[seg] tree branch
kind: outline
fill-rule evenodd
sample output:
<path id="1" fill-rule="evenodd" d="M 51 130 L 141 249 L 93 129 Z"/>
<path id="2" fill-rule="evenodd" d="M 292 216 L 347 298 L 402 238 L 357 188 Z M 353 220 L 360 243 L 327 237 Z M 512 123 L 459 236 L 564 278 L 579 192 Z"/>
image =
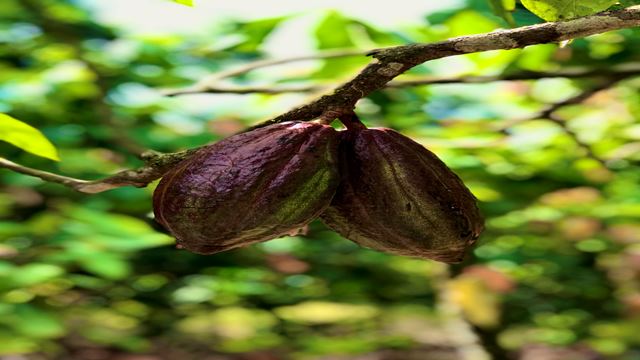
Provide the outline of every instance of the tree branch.
<path id="1" fill-rule="evenodd" d="M 376 50 L 369 53 L 375 59 L 353 79 L 337 88 L 330 94 L 257 125 L 250 129 L 291 120 L 308 121 L 326 114 L 337 116 L 352 112 L 358 100 L 377 90 L 386 86 L 391 80 L 415 66 L 427 61 L 456 55 L 493 50 L 523 48 L 530 45 L 556 42 L 640 25 L 640 6 L 634 6 L 621 10 L 608 12 L 564 22 L 554 22 L 483 34 L 459 37 L 437 43 L 408 45 Z M 76 190 L 88 193 L 95 193 L 127 185 L 142 187 L 161 176 L 172 167 L 192 154 L 197 148 L 172 154 L 145 153 L 141 156 L 145 162 L 145 166 L 135 170 L 126 170 L 101 180 L 90 181 L 75 179 L 30 168 L 2 159 L 0 166 L 21 173 L 68 186 Z"/>
<path id="2" fill-rule="evenodd" d="M 72 188 L 78 191 L 89 182 L 84 180 L 64 176 L 40 170 L 29 168 L 0 157 L 0 167 L 6 168 L 15 172 L 39 178 L 45 181 L 61 184 Z"/>
<path id="3" fill-rule="evenodd" d="M 290 120 L 310 120 L 318 117 L 326 110 L 347 112 L 352 111 L 358 100 L 383 87 L 394 78 L 415 66 L 431 60 L 457 55 L 495 50 L 522 48 L 532 45 L 549 43 L 572 39 L 624 28 L 640 26 L 640 6 L 634 6 L 621 10 L 607 12 L 563 22 L 552 22 L 483 34 L 459 37 L 436 43 L 408 45 L 375 50 L 368 54 L 375 58 L 355 78 L 340 86 L 330 94 L 257 125 L 254 128 Z"/>
<path id="4" fill-rule="evenodd" d="M 364 54 L 374 57 L 373 61 L 352 80 L 335 89 L 333 93 L 296 109 L 290 111 L 264 123 L 265 125 L 290 120 L 310 120 L 318 116 L 329 107 L 341 107 L 347 112 L 353 108 L 358 100 L 383 87 L 394 78 L 415 66 L 431 60 L 457 55 L 494 50 L 523 48 L 531 45 L 558 42 L 624 28 L 640 26 L 640 6 L 634 6 L 621 10 L 613 11 L 563 22 L 552 22 L 483 34 L 459 37 L 436 43 L 407 45 L 375 50 L 364 53 L 358 50 L 338 50 L 325 52 L 318 54 L 282 59 L 271 59 L 254 62 L 209 76 L 196 84 L 187 88 L 164 90 L 164 94 L 170 96 L 208 92 L 222 93 L 221 89 L 216 90 L 219 80 L 245 73 L 258 68 L 297 61 L 360 55 Z M 240 89 L 230 92 L 245 93 L 254 92 L 244 89 Z M 288 91 L 267 90 L 266 93 L 279 93 Z M 300 91 L 294 87 L 291 91 Z"/>
<path id="5" fill-rule="evenodd" d="M 45 181 L 60 184 L 68 187 L 80 192 L 92 194 L 102 192 L 116 188 L 127 186 L 144 187 L 153 181 L 161 177 L 166 172 L 178 163 L 193 154 L 197 149 L 193 149 L 175 153 L 163 154 L 151 151 L 147 151 L 140 156 L 145 163 L 145 165 L 137 169 L 125 170 L 105 178 L 97 180 L 84 180 L 60 175 L 45 171 L 35 169 L 24 166 L 0 157 L 0 167 L 5 168 L 23 174 L 39 178 Z"/>

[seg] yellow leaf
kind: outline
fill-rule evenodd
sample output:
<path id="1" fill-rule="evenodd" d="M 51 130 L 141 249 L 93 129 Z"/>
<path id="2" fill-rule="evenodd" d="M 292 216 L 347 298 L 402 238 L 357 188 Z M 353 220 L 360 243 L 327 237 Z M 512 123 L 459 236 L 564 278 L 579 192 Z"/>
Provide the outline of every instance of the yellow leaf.
<path id="1" fill-rule="evenodd" d="M 6 114 L 0 113 L 0 140 L 5 141 L 15 146 L 33 154 L 56 161 L 60 161 L 56 148 L 40 131 L 33 127 Z"/>
<path id="2" fill-rule="evenodd" d="M 172 0 L 175 2 L 183 5 L 192 7 L 194 6 L 193 1 L 194 0 Z"/>
<path id="3" fill-rule="evenodd" d="M 308 301 L 289 306 L 283 306 L 275 309 L 274 312 L 278 317 L 288 321 L 307 324 L 324 324 L 362 321 L 373 318 L 379 314 L 379 310 L 372 306 L 319 301 Z"/>
<path id="4" fill-rule="evenodd" d="M 500 305 L 498 296 L 490 290 L 479 280 L 472 277 L 461 276 L 448 282 L 448 286 L 451 296 L 451 300 L 457 304 L 462 310 L 468 321 L 477 326 L 490 328 L 498 325 L 500 318 Z"/>

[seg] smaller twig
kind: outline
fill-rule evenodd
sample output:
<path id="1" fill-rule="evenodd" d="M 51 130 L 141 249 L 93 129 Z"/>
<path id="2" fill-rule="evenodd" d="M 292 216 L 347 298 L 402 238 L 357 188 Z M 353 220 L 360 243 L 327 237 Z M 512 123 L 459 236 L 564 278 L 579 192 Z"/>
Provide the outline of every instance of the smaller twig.
<path id="1" fill-rule="evenodd" d="M 630 75 L 622 75 L 609 78 L 594 86 L 581 92 L 574 96 L 559 102 L 551 104 L 546 107 L 542 110 L 532 115 L 522 118 L 515 119 L 501 124 L 492 129 L 499 132 L 506 133 L 507 129 L 521 123 L 536 119 L 544 119 L 557 121 L 549 118 L 554 117 L 554 113 L 565 107 L 581 104 L 595 94 L 599 92 L 610 88 L 619 82 L 629 77 Z"/>
<path id="2" fill-rule="evenodd" d="M 208 81 L 212 81 L 216 82 L 220 80 L 237 76 L 261 68 L 284 64 L 294 62 L 335 58 L 358 56 L 364 56 L 371 50 L 339 49 L 332 49 L 313 54 L 303 55 L 286 58 L 276 59 L 268 59 L 260 60 L 243 65 L 227 70 L 213 74 L 203 80 L 204 82 Z"/>
<path id="3" fill-rule="evenodd" d="M 199 81 L 195 84 L 191 86 L 179 89 L 168 89 L 161 92 L 165 95 L 170 96 L 185 94 L 216 92 L 208 90 L 217 88 L 219 82 L 225 79 L 241 75 L 257 69 L 294 62 L 335 58 L 354 56 L 363 56 L 367 54 L 369 50 L 338 49 L 336 50 L 330 50 L 314 54 L 304 55 L 286 58 L 276 59 L 268 59 L 256 61 L 209 75 Z M 285 92 L 290 91 L 280 91 L 276 93 Z M 251 91 L 254 92 L 265 92 L 263 91 Z M 291 90 L 295 92 L 300 90 Z M 301 90 L 304 91 L 312 91 L 310 90 Z"/>
<path id="4" fill-rule="evenodd" d="M 23 166 L 8 160 L 0 157 L 0 167 L 6 168 L 15 172 L 39 178 L 45 181 L 61 184 L 72 188 L 78 190 L 89 183 L 89 181 L 68 177 L 52 173 Z"/>
<path id="5" fill-rule="evenodd" d="M 607 162 L 596 154 L 588 143 L 582 141 L 577 133 L 568 127 L 566 121 L 557 115 L 558 111 L 566 107 L 581 104 L 597 93 L 601 91 L 609 89 L 621 81 L 635 74 L 624 73 L 624 74 L 619 73 L 609 78 L 608 78 L 594 86 L 581 92 L 574 96 L 559 102 L 548 105 L 546 108 L 535 114 L 526 118 L 516 119 L 500 125 L 496 130 L 505 134 L 507 133 L 507 129 L 515 125 L 520 123 L 537 119 L 546 119 L 558 125 L 582 150 L 586 152 L 587 157 L 596 161 L 605 167 L 608 167 Z"/>
<path id="6" fill-rule="evenodd" d="M 552 122 L 558 125 L 563 131 L 566 134 L 574 141 L 576 145 L 586 153 L 586 157 L 596 161 L 601 165 L 606 168 L 609 166 L 606 161 L 597 155 L 592 149 L 591 145 L 581 140 L 578 133 L 568 127 L 565 121 L 557 116 L 555 113 L 548 115 L 547 119 Z"/>
<path id="7" fill-rule="evenodd" d="M 542 72 L 526 71 L 509 74 L 503 74 L 491 76 L 473 76 L 439 77 L 432 76 L 414 77 L 404 80 L 389 81 L 385 88 L 401 88 L 426 85 L 463 83 L 468 84 L 478 84 L 502 81 L 516 81 L 535 80 L 547 78 L 604 78 L 622 76 L 640 75 L 640 63 L 628 63 L 605 69 L 565 69 L 554 72 Z M 184 88 L 160 90 L 164 96 L 173 96 L 204 93 L 215 94 L 250 94 L 255 93 L 270 94 L 297 93 L 323 91 L 331 87 L 335 84 L 323 85 L 295 85 L 261 86 L 242 87 L 211 84 L 205 88 L 198 86 Z"/>
<path id="8" fill-rule="evenodd" d="M 610 88 L 622 80 L 628 77 L 627 75 L 618 75 L 608 78 L 592 87 L 583 91 L 575 96 L 560 102 L 552 104 L 542 111 L 540 113 L 537 117 L 542 118 L 546 118 L 551 120 L 555 112 L 565 107 L 580 104 L 587 100 L 597 93 Z"/>
<path id="9" fill-rule="evenodd" d="M 126 186 L 144 187 L 153 181 L 163 176 L 168 170 L 181 161 L 193 154 L 197 149 L 190 149 L 185 151 L 174 153 L 163 154 L 151 151 L 147 151 L 140 156 L 143 161 L 145 161 L 145 165 L 137 169 L 125 170 L 103 179 L 95 180 L 86 180 L 69 177 L 45 171 L 35 169 L 21 165 L 0 157 L 0 167 L 5 168 L 22 174 L 40 178 L 44 181 L 61 184 L 80 192 L 93 194 L 102 192 L 116 188 Z"/>
<path id="10" fill-rule="evenodd" d="M 272 86 L 258 86 L 244 87 L 236 86 L 212 85 L 204 89 L 192 87 L 160 90 L 161 94 L 165 96 L 173 96 L 195 94 L 237 94 L 241 95 L 246 94 L 253 94 L 257 93 L 264 94 L 303 93 L 321 91 L 328 88 L 330 85 L 325 86 L 321 85 L 294 85 Z"/>
<path id="11" fill-rule="evenodd" d="M 609 89 L 621 81 L 629 77 L 626 75 L 618 75 L 611 78 L 609 78 L 597 85 L 575 96 L 564 101 L 550 106 L 542 112 L 540 118 L 545 118 L 557 124 L 586 154 L 588 158 L 590 158 L 596 161 L 604 167 L 607 168 L 608 166 L 607 162 L 596 154 L 595 153 L 589 144 L 581 140 L 578 134 L 567 125 L 566 121 L 557 115 L 557 111 L 565 107 L 580 104 L 587 100 L 597 93 Z"/>

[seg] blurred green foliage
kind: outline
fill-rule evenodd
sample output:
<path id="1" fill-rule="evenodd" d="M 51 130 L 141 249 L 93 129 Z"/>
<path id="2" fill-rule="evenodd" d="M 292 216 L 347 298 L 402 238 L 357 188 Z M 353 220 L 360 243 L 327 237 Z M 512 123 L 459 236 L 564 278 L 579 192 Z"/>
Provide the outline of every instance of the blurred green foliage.
<path id="1" fill-rule="evenodd" d="M 517 121 L 592 87 L 601 79 L 555 79 L 529 81 L 438 85 L 380 91 L 361 101 L 357 110 L 369 125 L 392 127 L 426 145 L 455 170 L 478 197 L 487 219 L 487 230 L 465 264 L 449 267 L 439 263 L 388 255 L 360 248 L 315 222 L 306 235 L 284 238 L 213 256 L 201 256 L 178 250 L 150 217 L 152 189 L 123 188 L 91 196 L 4 170 L 0 174 L 0 356 L 19 353 L 34 359 L 110 359 L 121 353 L 148 354 L 154 359 L 205 359 L 213 354 L 248 359 L 332 359 L 384 351 L 422 351 L 421 359 L 438 359 L 437 352 L 466 345 L 451 327 L 457 316 L 446 307 L 453 304 L 473 326 L 485 349 L 496 358 L 544 353 L 543 358 L 585 358 L 637 359 L 640 355 L 640 96 L 638 79 L 631 78 L 581 104 L 561 109 L 561 123 L 540 119 Z M 0 142 L 0 155 L 31 167 L 91 179 L 141 164 L 130 152 L 139 147 L 171 152 L 215 141 L 309 99 L 307 94 L 267 95 L 196 95 L 163 98 L 156 89 L 189 85 L 208 74 L 265 57 L 265 46 L 277 31 L 300 19 L 289 15 L 252 21 L 224 21 L 199 35 L 140 35 L 104 25 L 81 1 L 2 0 L 0 10 L 0 111 L 37 127 L 59 150 L 61 161 L 56 164 Z M 412 70 L 403 77 L 485 75 L 523 71 L 553 71 L 567 67 L 609 68 L 617 64 L 640 61 L 640 31 L 628 29 L 574 41 L 569 47 L 542 45 L 517 50 L 481 53 L 436 60 Z M 470 0 L 426 17 L 424 23 L 390 31 L 334 11 L 321 14 L 306 36 L 317 49 L 369 48 L 441 40 L 449 37 L 491 31 L 507 24 L 485 1 Z M 286 66 L 255 71 L 233 79 L 234 84 L 340 83 L 369 60 L 356 57 L 313 61 L 304 68 Z M 518 4 L 512 16 L 518 26 L 540 21 Z M 607 162 L 608 168 L 590 157 L 573 134 Z"/>

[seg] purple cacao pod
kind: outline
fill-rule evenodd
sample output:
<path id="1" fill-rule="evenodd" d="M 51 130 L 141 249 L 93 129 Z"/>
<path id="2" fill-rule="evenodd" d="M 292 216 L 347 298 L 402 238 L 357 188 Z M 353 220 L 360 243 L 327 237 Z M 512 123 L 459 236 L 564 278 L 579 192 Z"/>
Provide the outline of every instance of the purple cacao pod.
<path id="1" fill-rule="evenodd" d="M 332 127 L 312 122 L 288 122 L 268 126 L 233 136 L 203 148 L 164 175 L 154 193 L 153 200 L 156 220 L 176 237 L 179 245 L 195 253 L 211 254 L 279 237 L 300 228 L 318 216 L 329 204 L 339 183 L 337 160 L 338 134 Z"/>
<path id="2" fill-rule="evenodd" d="M 425 258 L 452 263 L 461 261 L 467 248 L 474 243 L 483 229 L 483 219 L 476 205 L 476 199 L 457 176 L 434 154 L 419 144 L 391 129 L 356 127 L 340 132 L 341 140 L 339 157 L 342 180 L 329 208 L 321 216 L 323 222 L 346 238 L 366 247 L 395 254 Z"/>

